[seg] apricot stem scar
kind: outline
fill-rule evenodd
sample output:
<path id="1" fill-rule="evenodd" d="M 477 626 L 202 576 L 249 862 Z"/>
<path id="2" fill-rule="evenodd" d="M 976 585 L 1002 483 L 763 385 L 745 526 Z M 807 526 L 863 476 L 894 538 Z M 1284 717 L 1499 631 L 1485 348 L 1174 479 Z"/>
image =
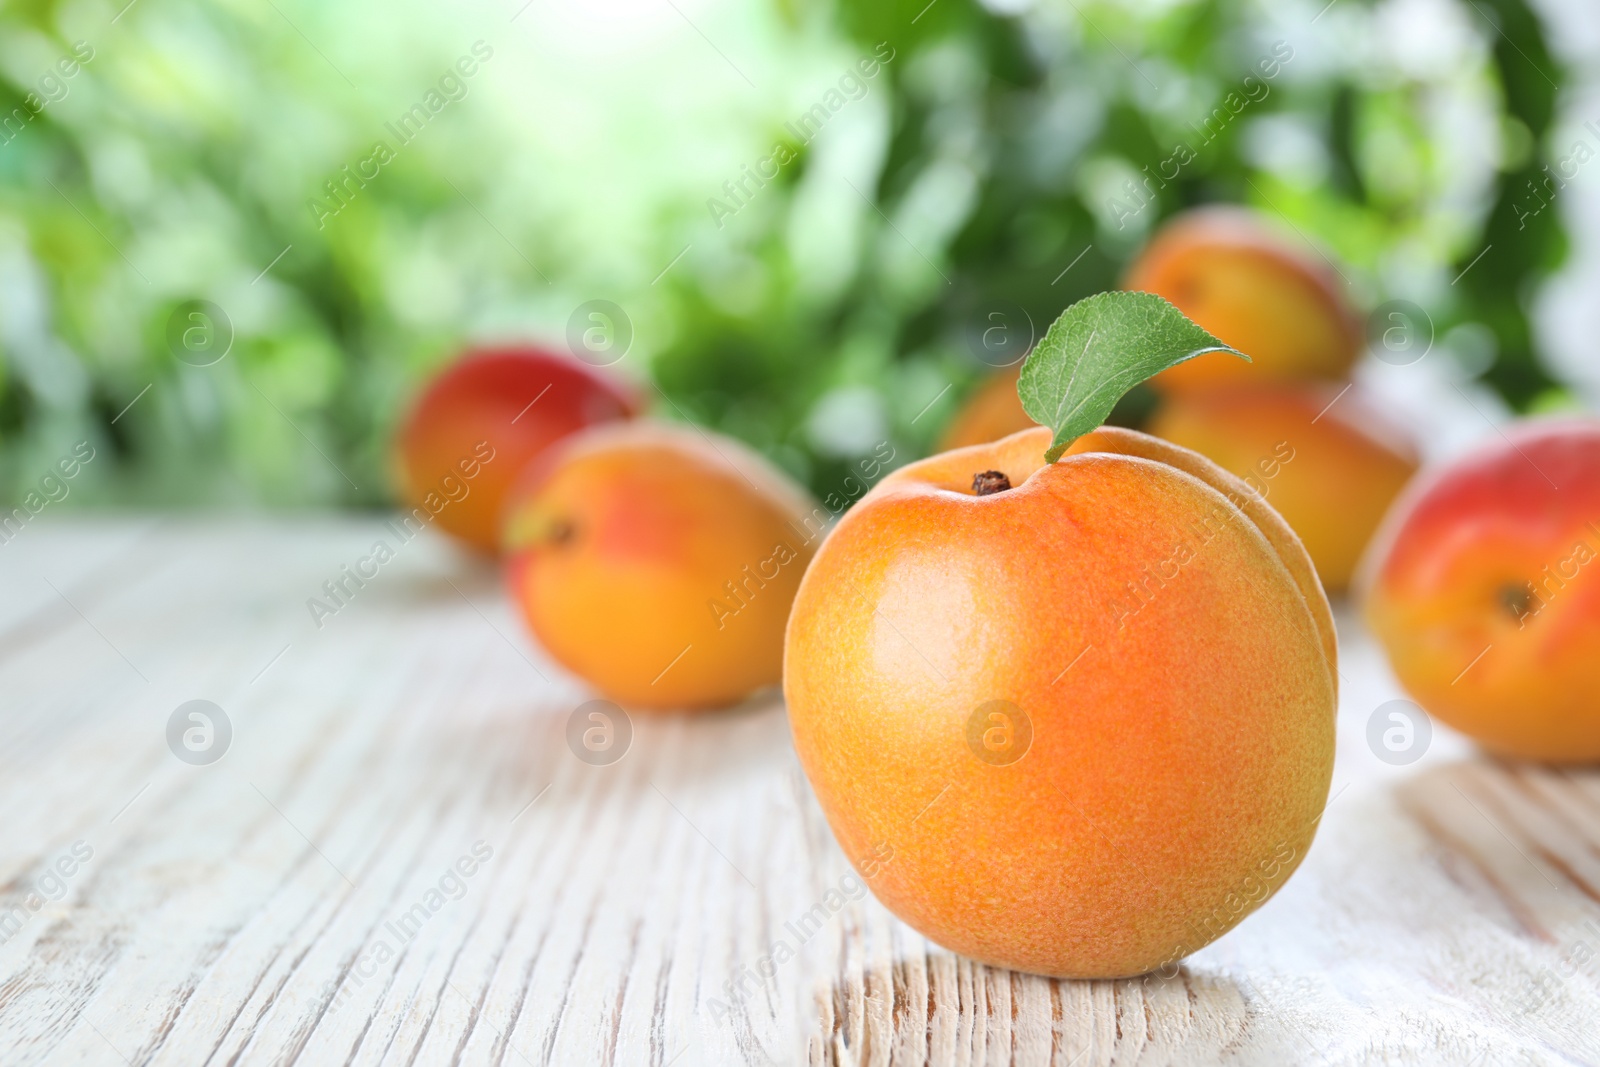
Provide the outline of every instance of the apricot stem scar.
<path id="1" fill-rule="evenodd" d="M 972 483 L 973 493 L 979 497 L 1010 490 L 1012 486 L 1008 476 L 1002 472 L 993 469 L 973 474 Z"/>
<path id="2" fill-rule="evenodd" d="M 1508 583 L 1500 590 L 1499 599 L 1502 606 L 1520 622 L 1527 616 L 1532 604 L 1532 583 L 1519 584 Z"/>

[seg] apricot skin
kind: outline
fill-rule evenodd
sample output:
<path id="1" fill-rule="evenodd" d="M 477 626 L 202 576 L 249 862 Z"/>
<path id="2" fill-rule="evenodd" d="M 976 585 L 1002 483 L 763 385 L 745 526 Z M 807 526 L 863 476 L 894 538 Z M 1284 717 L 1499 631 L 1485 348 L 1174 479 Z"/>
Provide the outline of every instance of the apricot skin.
<path id="1" fill-rule="evenodd" d="M 529 347 L 511 346 L 473 350 L 438 374 L 423 388 L 397 434 L 401 495 L 410 506 L 434 511 L 426 505 L 447 501 L 435 512 L 438 526 L 476 550 L 493 554 L 497 549 L 505 495 L 529 462 L 562 437 L 592 424 L 631 417 L 639 408 L 636 396 L 622 384 L 573 358 Z M 479 465 L 462 466 L 464 461 L 487 454 L 494 458 Z"/>
<path id="2" fill-rule="evenodd" d="M 1129 268 L 1122 288 L 1160 294 L 1213 335 L 1252 358 L 1249 364 L 1225 353 L 1210 353 L 1169 369 L 1150 379 L 1153 386 L 1166 391 L 1182 391 L 1227 384 L 1345 377 L 1362 349 L 1362 332 L 1337 276 L 1325 262 L 1285 241 L 1253 214 L 1237 208 L 1212 207 L 1193 210 L 1168 222 Z"/>
<path id="3" fill-rule="evenodd" d="M 1358 390 L 1317 383 L 1291 383 L 1173 395 L 1162 405 L 1149 426 L 1150 433 L 1206 456 L 1262 493 L 1301 538 L 1327 591 L 1344 592 L 1369 541 L 1386 511 L 1418 468 L 1418 452 L 1408 433 L 1378 412 Z"/>
<path id="4" fill-rule="evenodd" d="M 947 452 L 893 472 L 850 511 L 828 537 L 802 583 L 786 633 L 785 690 L 798 754 L 836 837 L 879 901 L 935 942 L 989 964 L 1062 977 L 1105 979 L 1165 968 L 1225 932 L 1277 890 L 1305 855 L 1327 795 L 1334 750 L 1335 638 L 1327 601 L 1292 531 L 1243 485 L 1198 455 L 1133 431 L 1101 428 L 1051 466 L 1042 462 L 1050 431 L 1036 427 L 991 445 Z M 967 734 L 975 710 L 993 700 L 1013 701 L 1032 724 L 1031 748 L 1008 765 L 980 759 Z M 1014 488 L 981 497 L 970 492 L 974 472 L 1003 471 Z"/>
<path id="5" fill-rule="evenodd" d="M 1364 568 L 1365 612 L 1405 690 L 1429 713 L 1504 755 L 1552 763 L 1600 762 L 1600 420 L 1580 419 L 1531 422 L 1415 482 L 1384 522 Z"/>
<path id="6" fill-rule="evenodd" d="M 685 428 L 640 422 L 597 428 L 572 437 L 530 471 L 528 483 L 514 491 L 505 534 L 508 588 L 535 636 L 555 659 L 627 709 L 686 709 L 725 706 L 781 679 L 782 631 L 794 594 L 819 539 L 810 501 L 784 474 L 734 440 Z"/>

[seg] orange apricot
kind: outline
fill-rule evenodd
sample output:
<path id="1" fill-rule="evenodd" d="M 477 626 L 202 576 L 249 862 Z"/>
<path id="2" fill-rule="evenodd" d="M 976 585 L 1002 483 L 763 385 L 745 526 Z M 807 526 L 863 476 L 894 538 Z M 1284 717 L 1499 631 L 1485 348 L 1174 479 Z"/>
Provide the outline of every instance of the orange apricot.
<path id="1" fill-rule="evenodd" d="M 574 436 L 529 472 L 528 483 L 513 492 L 505 530 L 508 589 L 532 631 L 550 655 L 605 695 L 629 708 L 703 708 L 727 705 L 781 679 L 782 631 L 797 586 L 820 536 L 813 503 L 785 474 L 731 438 L 687 428 L 641 422 L 595 428 Z"/>
<path id="2" fill-rule="evenodd" d="M 1176 394 L 1167 398 L 1148 427 L 1150 433 L 1205 455 L 1261 493 L 1299 535 L 1327 591 L 1340 592 L 1346 588 L 1366 546 L 1388 508 L 1419 466 L 1418 450 L 1405 429 L 1383 415 L 1359 389 L 1314 383 L 1286 383 Z"/>
<path id="3" fill-rule="evenodd" d="M 1337 379 L 1346 375 L 1363 347 L 1362 332 L 1339 277 L 1328 263 L 1282 238 L 1258 216 L 1239 208 L 1211 207 L 1193 210 L 1168 221 L 1131 266 L 1122 287 L 1163 296 L 1201 327 L 1251 358 L 1250 364 L 1226 354 L 1209 354 L 1171 368 L 1150 379 L 1155 387 L 1173 392 L 1222 384 L 1315 378 Z"/>
<path id="4" fill-rule="evenodd" d="M 1063 977 L 1110 978 L 1165 968 L 1227 931 L 1280 887 L 1306 854 L 1327 795 L 1333 764 L 1337 645 L 1328 604 L 1305 552 L 1288 526 L 1243 483 L 1197 454 L 1135 431 L 1106 428 L 1084 435 L 1054 464 L 1042 459 L 1053 433 L 1041 427 L 913 463 L 885 477 L 831 531 L 801 584 L 787 628 L 784 685 L 797 752 L 834 834 L 879 901 L 934 942 L 989 964 Z"/>

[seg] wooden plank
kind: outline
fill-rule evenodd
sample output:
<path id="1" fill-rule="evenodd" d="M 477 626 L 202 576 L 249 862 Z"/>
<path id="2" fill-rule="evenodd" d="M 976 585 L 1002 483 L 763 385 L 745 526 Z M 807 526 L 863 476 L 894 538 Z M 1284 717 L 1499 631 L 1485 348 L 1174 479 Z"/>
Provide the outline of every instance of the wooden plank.
<path id="1" fill-rule="evenodd" d="M 302 1063 L 1062 1065 L 1121 1064 L 1595 1063 L 1600 1050 L 1600 775 L 1500 765 L 1441 727 L 1421 763 L 1390 768 L 1365 748 L 1366 717 L 1399 692 L 1357 621 L 1341 616 L 1345 678 L 1334 798 L 1306 864 L 1277 898 L 1166 981 L 1060 982 L 978 966 L 936 947 L 860 894 L 798 770 L 777 701 L 701 718 L 639 717 L 629 753 L 610 767 L 585 765 L 566 748 L 566 718 L 588 695 L 531 646 L 501 595 L 496 575 L 427 535 L 414 541 L 318 629 L 304 602 L 388 531 L 378 520 L 144 519 L 41 521 L 0 549 L 0 917 L 20 908 L 0 949 L 0 1045 L 5 1063 L 167 1064 Z M 167 720 L 179 703 L 200 697 L 222 705 L 235 730 L 227 755 L 207 767 L 181 763 L 166 747 Z M 821 914 L 822 926 L 802 938 L 800 919 Z"/>

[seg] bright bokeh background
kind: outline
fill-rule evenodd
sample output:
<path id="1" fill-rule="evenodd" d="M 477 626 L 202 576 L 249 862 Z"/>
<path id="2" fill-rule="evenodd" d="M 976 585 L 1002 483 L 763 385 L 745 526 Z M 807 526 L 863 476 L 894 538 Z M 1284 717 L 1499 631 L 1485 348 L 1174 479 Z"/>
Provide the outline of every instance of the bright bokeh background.
<path id="1" fill-rule="evenodd" d="M 454 4 L 214 0 L 40 0 L 0 5 L 0 108 L 14 116 L 31 91 L 44 109 L 0 132 L 0 496 L 13 501 L 81 439 L 100 454 L 73 485 L 71 502 L 230 507 L 376 505 L 391 499 L 390 433 L 416 383 L 471 340 L 537 339 L 561 347 L 574 309 L 593 298 L 615 301 L 631 322 L 633 344 L 615 370 L 649 385 L 658 415 L 707 422 L 748 441 L 825 494 L 853 460 L 888 439 L 907 457 L 924 450 L 986 368 L 978 338 L 997 309 L 1041 330 L 1068 302 L 1111 285 L 1154 225 L 1183 206 L 1215 200 L 1254 204 L 1338 258 L 1363 308 L 1402 298 L 1423 308 L 1435 349 L 1407 368 L 1370 360 L 1360 373 L 1426 425 L 1463 426 L 1451 408 L 1476 407 L 1487 417 L 1600 402 L 1600 162 L 1579 162 L 1575 178 L 1534 215 L 1527 181 L 1584 142 L 1600 156 L 1600 13 L 1579 0 L 1404 0 L 1051 2 L 728 0 L 516 0 Z M 894 57 L 748 205 L 718 223 L 708 205 L 882 41 Z M 1282 41 L 1294 58 L 1150 206 L 1130 216 L 1127 183 L 1164 158 Z M 166 333 L 175 308 L 194 299 L 215 303 L 234 333 L 228 356 L 201 368 L 174 358 Z M 408 145 L 386 130 L 479 42 L 493 54 Z M 337 215 L 319 220 L 309 202 L 384 139 L 396 155 Z M 49 73 L 81 40 L 94 56 L 70 79 Z"/>

